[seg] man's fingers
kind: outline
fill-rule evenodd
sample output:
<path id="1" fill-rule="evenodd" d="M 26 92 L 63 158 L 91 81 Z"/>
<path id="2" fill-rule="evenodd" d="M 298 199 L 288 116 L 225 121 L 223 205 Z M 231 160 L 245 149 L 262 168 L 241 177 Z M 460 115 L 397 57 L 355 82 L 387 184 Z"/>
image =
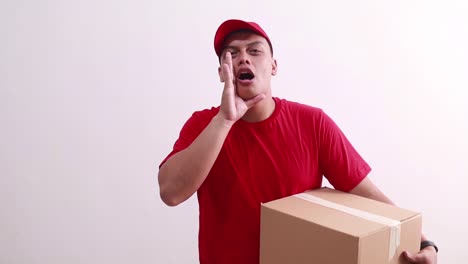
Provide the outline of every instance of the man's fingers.
<path id="1" fill-rule="evenodd" d="M 232 57 L 230 52 L 226 52 L 225 57 L 225 61 L 224 61 L 222 69 L 223 69 L 223 74 L 224 82 L 227 82 L 232 83 L 233 81 L 233 70 L 232 61 Z"/>
<path id="2" fill-rule="evenodd" d="M 232 79 L 230 78 L 229 67 L 227 64 L 223 64 L 222 67 L 222 74 L 223 80 L 222 80 L 225 84 L 229 82 L 232 82 Z"/>
<path id="3" fill-rule="evenodd" d="M 414 257 L 410 252 L 406 251 L 403 252 L 403 253 L 406 259 L 411 262 L 414 262 Z"/>
<path id="4" fill-rule="evenodd" d="M 407 251 L 403 251 L 405 252 L 403 253 L 406 259 L 411 263 L 426 263 L 424 255 L 420 253 L 418 254 L 413 254 Z"/>

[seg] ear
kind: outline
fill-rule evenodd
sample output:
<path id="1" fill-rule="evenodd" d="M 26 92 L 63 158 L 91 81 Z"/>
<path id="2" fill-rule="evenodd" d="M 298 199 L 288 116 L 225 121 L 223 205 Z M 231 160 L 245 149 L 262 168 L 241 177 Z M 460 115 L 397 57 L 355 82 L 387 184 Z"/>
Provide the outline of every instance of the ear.
<path id="1" fill-rule="evenodd" d="M 220 81 L 220 82 L 224 82 L 224 80 L 221 67 L 222 66 L 218 67 L 218 73 Z"/>
<path id="2" fill-rule="evenodd" d="M 272 59 L 272 76 L 275 76 L 277 73 L 277 63 L 276 59 Z"/>

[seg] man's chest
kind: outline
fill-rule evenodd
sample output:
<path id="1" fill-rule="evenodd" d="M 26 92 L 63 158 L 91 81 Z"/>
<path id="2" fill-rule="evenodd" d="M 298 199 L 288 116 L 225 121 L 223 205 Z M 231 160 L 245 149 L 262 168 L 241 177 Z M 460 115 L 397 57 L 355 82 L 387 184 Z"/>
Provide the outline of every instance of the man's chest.
<path id="1" fill-rule="evenodd" d="M 221 186 L 235 195 L 248 195 L 261 202 L 313 188 L 321 185 L 321 175 L 315 143 L 307 137 L 292 133 L 287 134 L 257 133 L 242 133 L 228 137 L 207 179 L 207 184 L 213 188 Z"/>

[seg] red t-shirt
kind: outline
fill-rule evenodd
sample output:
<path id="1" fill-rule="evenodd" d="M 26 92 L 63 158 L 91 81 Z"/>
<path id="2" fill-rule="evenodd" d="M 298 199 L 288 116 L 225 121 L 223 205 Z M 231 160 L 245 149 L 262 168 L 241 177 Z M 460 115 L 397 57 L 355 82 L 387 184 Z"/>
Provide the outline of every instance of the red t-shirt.
<path id="1" fill-rule="evenodd" d="M 355 187 L 372 170 L 356 151 L 336 124 L 321 109 L 281 99 L 274 98 L 276 105 L 274 112 L 268 119 L 255 123 L 250 123 L 240 120 L 233 125 L 215 162 L 206 179 L 197 192 L 200 212 L 199 221 L 199 255 L 201 264 L 259 264 L 260 219 L 260 204 L 276 199 L 321 187 L 323 175 L 337 190 L 348 191 Z M 189 146 L 219 111 L 218 107 L 196 112 L 186 122 L 172 151 L 161 165 L 171 156 Z"/>

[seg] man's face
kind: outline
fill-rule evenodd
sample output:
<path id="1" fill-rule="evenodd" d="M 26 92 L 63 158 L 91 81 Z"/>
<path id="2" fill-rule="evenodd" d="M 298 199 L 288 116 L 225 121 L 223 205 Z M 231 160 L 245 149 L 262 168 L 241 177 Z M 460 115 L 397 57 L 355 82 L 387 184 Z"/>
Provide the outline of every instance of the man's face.
<path id="1" fill-rule="evenodd" d="M 230 51 L 232 58 L 232 62 L 234 82 L 237 93 L 242 99 L 249 99 L 261 93 L 270 93 L 271 87 L 271 77 L 276 74 L 277 66 L 276 61 L 272 56 L 269 45 L 266 39 L 251 32 L 245 31 L 241 31 L 233 34 L 226 39 L 220 62 L 222 66 L 225 62 L 225 54 Z M 223 82 L 221 71 L 219 68 L 220 77 Z"/>

